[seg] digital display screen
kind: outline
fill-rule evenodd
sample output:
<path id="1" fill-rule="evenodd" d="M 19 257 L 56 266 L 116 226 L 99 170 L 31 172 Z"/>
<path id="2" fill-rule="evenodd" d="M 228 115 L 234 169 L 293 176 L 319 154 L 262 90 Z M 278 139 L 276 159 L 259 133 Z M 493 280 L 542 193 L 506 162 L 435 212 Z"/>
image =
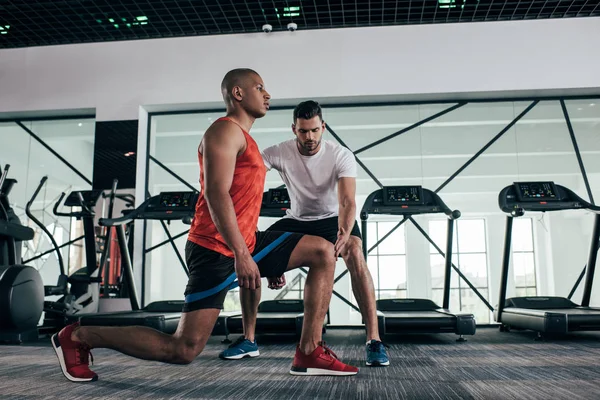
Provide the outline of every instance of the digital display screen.
<path id="1" fill-rule="evenodd" d="M 286 189 L 269 189 L 269 196 L 267 205 L 288 206 L 290 205 L 290 199 L 288 193 Z"/>
<path id="2" fill-rule="evenodd" d="M 519 201 L 558 201 L 559 199 L 556 187 L 554 182 L 518 182 L 514 184 L 517 192 L 517 197 Z"/>
<path id="3" fill-rule="evenodd" d="M 165 209 L 193 209 L 196 205 L 191 203 L 194 197 L 194 192 L 164 192 L 160 194 L 160 198 L 159 207 Z"/>
<path id="4" fill-rule="evenodd" d="M 383 188 L 383 205 L 418 205 L 423 204 L 423 192 L 421 186 L 392 186 Z"/>

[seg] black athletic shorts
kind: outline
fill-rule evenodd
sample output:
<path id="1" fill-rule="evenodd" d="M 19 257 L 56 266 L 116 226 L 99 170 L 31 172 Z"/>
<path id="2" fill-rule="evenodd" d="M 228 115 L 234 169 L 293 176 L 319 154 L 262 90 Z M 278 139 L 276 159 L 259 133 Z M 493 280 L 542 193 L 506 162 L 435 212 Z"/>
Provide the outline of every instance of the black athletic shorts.
<path id="1" fill-rule="evenodd" d="M 232 275 L 235 271 L 233 258 L 225 256 L 215 251 L 203 247 L 188 240 L 185 247 L 186 261 L 190 273 L 185 292 L 186 300 L 182 312 L 188 312 L 200 309 L 212 308 L 223 309 L 224 300 L 229 289 L 228 286 L 218 290 Z M 303 235 L 298 233 L 292 233 L 270 231 L 256 233 L 256 244 L 252 256 L 256 259 L 257 255 L 264 257 L 257 262 L 261 277 L 279 277 L 285 273 L 292 252 Z M 211 294 L 198 300 L 194 299 L 207 294 Z"/>
<path id="2" fill-rule="evenodd" d="M 335 244 L 337 240 L 337 234 L 339 229 L 338 224 L 338 216 L 312 221 L 301 221 L 290 218 L 283 218 L 276 222 L 267 229 L 267 231 L 274 231 L 293 232 L 322 237 L 332 243 Z M 362 240 L 361 233 L 357 222 L 355 220 L 355 223 L 350 234 Z"/>

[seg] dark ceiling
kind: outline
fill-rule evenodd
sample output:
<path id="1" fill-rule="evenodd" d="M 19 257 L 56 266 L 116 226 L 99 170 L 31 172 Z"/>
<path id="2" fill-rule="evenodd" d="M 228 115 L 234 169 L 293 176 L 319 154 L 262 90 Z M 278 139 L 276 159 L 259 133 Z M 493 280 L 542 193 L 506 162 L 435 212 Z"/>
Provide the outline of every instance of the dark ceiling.
<path id="1" fill-rule="evenodd" d="M 74 0 L 35 1 L 31 0 L 0 0 L 0 48 L 6 48 L 171 37 L 260 32 L 264 23 L 272 25 L 274 32 L 284 30 L 289 22 L 297 23 L 299 30 L 348 27 L 492 21 L 561 18 L 600 16 L 600 0 L 514 0 L 510 1 L 496 0 L 382 0 L 337 0 L 296 0 L 282 1 L 268 0 Z"/>

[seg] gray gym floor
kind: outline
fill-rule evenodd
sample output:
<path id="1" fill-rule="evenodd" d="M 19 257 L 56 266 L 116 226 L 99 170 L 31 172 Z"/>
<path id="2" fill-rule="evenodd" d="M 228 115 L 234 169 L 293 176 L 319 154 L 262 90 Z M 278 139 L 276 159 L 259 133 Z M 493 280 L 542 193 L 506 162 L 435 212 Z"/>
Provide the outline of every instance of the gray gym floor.
<path id="1" fill-rule="evenodd" d="M 534 341 L 534 333 L 521 332 L 501 333 L 495 328 L 480 328 L 475 336 L 462 343 L 456 343 L 454 334 L 397 337 L 390 339 L 392 366 L 384 368 L 369 368 L 364 366 L 364 337 L 361 331 L 343 330 L 329 330 L 324 337 L 342 360 L 362 367 L 355 377 L 294 377 L 288 374 L 295 346 L 291 339 L 278 339 L 261 345 L 259 358 L 236 361 L 222 361 L 216 357 L 224 345 L 220 343 L 221 337 L 212 337 L 204 352 L 190 366 L 173 366 L 133 359 L 109 350 L 93 350 L 95 361 L 94 370 L 101 376 L 98 382 L 83 384 L 69 383 L 62 375 L 49 341 L 23 346 L 0 346 L 0 399 L 97 399 L 179 398 L 228 399 L 436 399 L 596 399 L 600 397 L 600 334 L 578 334 L 567 338 Z"/>

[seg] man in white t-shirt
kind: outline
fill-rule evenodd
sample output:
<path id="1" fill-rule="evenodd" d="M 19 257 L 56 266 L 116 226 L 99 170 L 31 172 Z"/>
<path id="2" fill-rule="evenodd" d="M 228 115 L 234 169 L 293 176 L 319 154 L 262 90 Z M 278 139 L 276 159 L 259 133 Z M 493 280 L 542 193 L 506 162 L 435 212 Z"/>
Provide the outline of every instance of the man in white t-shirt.
<path id="1" fill-rule="evenodd" d="M 267 169 L 277 169 L 286 185 L 291 204 L 286 216 L 272 225 L 268 230 L 303 233 L 322 237 L 331 242 L 337 255 L 342 257 L 350 273 L 353 291 L 366 324 L 367 336 L 367 365 L 377 366 L 390 365 L 385 345 L 381 342 L 378 329 L 375 294 L 372 278 L 362 251 L 361 235 L 356 219 L 356 204 L 355 200 L 357 167 L 355 156 L 351 151 L 334 142 L 321 139 L 325 128 L 321 108 L 316 101 L 304 101 L 294 109 L 292 128 L 295 138 L 264 149 L 262 155 Z M 219 355 L 224 359 L 239 359 L 245 357 L 255 357 L 260 354 L 254 337 L 257 311 L 261 290 L 240 289 L 244 330 L 244 335 Z M 285 284 L 285 277 L 269 277 L 269 289 L 281 289 Z"/>

